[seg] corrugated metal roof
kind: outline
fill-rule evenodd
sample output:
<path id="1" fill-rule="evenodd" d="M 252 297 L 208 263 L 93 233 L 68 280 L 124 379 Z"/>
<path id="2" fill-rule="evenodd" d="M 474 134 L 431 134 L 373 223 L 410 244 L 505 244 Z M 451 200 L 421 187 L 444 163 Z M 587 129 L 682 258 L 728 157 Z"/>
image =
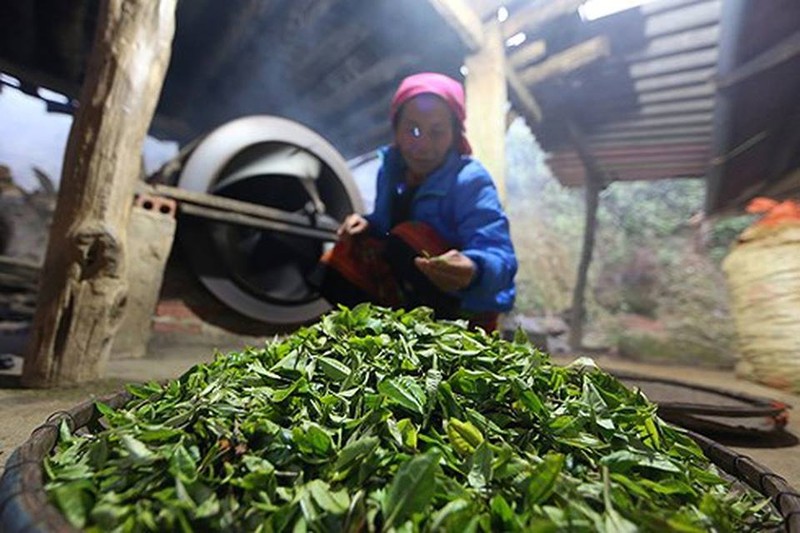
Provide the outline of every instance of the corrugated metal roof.
<path id="1" fill-rule="evenodd" d="M 152 132 L 186 142 L 227 121 L 245 114 L 270 113 L 299 121 L 327 137 L 345 157 L 357 156 L 392 138 L 386 109 L 401 77 L 420 70 L 434 70 L 458 77 L 465 57 L 473 49 L 432 4 L 447 4 L 457 12 L 471 7 L 484 22 L 495 17 L 501 5 L 509 12 L 501 32 L 507 38 L 522 30 L 527 38 L 520 46 L 507 48 L 510 96 L 550 156 L 554 173 L 565 185 L 583 185 L 585 178 L 567 123 L 575 124 L 610 181 L 705 176 L 708 180 L 708 211 L 740 206 L 754 195 L 785 191 L 785 177 L 800 165 L 800 0 L 658 0 L 588 23 L 577 14 L 583 0 L 293 0 L 194 0 L 178 4 L 178 21 L 171 62 Z M 0 63 L 0 71 L 19 77 L 22 90 L 35 95 L 39 86 L 55 89 L 76 99 L 94 29 L 97 0 L 62 0 L 60 8 L 36 9 L 37 2 L 6 2 L 10 16 L 0 18 Z"/>
<path id="2" fill-rule="evenodd" d="M 569 14 L 542 28 L 526 28 L 529 40 L 540 38 L 559 43 L 563 51 L 596 36 L 606 36 L 610 43 L 610 53 L 562 76 L 528 86 L 543 107 L 544 122 L 531 125 L 545 150 L 550 153 L 549 164 L 555 176 L 565 185 L 575 186 L 584 184 L 586 171 L 564 125 L 571 120 L 582 131 L 584 140 L 608 180 L 643 180 L 679 177 L 704 177 L 708 169 L 712 146 L 715 91 L 712 80 L 716 70 L 722 0 L 660 0 L 592 22 L 581 21 L 577 13 Z M 547 45 L 549 53 L 527 68 L 532 70 L 560 51 Z"/>

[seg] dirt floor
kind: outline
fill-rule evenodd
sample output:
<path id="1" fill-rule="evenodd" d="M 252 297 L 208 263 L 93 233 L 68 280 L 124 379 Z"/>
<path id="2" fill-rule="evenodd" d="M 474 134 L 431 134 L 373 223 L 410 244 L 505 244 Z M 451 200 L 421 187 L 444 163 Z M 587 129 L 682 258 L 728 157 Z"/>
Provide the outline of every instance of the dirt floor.
<path id="1" fill-rule="evenodd" d="M 46 421 L 47 417 L 57 411 L 70 408 L 94 396 L 120 391 L 127 382 L 168 379 L 178 376 L 197 363 L 211 360 L 216 349 L 224 352 L 259 343 L 261 339 L 230 338 L 213 340 L 193 338 L 181 341 L 171 337 L 152 341 L 145 359 L 114 359 L 108 364 L 107 377 L 93 384 L 76 388 L 49 390 L 27 390 L 17 387 L 18 375 L 21 371 L 21 359 L 17 359 L 15 368 L 0 372 L 0 464 L 4 464 L 13 449 L 26 440 L 34 428 Z M 692 383 L 772 399 L 800 408 L 800 397 L 737 379 L 731 371 L 706 370 L 682 366 L 657 366 L 630 362 L 610 357 L 593 357 L 600 367 L 610 372 L 625 372 Z M 728 442 L 718 439 L 730 448 L 745 455 L 783 477 L 795 488 L 800 487 L 800 444 L 796 443 L 800 432 L 797 410 L 789 415 L 789 424 L 779 438 L 760 437 Z M 559 355 L 555 361 L 566 364 L 574 358 Z"/>

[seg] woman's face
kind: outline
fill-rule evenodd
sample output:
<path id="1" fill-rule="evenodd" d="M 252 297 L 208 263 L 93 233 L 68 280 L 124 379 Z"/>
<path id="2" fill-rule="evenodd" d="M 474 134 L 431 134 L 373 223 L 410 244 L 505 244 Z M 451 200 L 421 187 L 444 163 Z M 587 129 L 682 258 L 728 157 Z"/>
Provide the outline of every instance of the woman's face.
<path id="1" fill-rule="evenodd" d="M 439 167 L 445 160 L 448 150 L 453 146 L 455 138 L 453 115 L 446 103 L 439 97 L 429 94 L 423 94 L 413 98 L 404 104 L 400 112 L 395 131 L 395 142 L 411 172 L 419 176 L 426 176 Z"/>

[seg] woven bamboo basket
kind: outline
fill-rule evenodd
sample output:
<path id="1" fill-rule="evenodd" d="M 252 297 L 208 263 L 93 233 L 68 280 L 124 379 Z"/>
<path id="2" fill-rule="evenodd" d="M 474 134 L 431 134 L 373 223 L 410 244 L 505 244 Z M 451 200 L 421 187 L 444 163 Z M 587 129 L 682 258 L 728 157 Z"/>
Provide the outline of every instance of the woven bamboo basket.
<path id="1" fill-rule="evenodd" d="M 49 503 L 43 487 L 43 460 L 52 450 L 57 440 L 61 422 L 65 421 L 72 430 L 83 431 L 98 427 L 102 414 L 96 409 L 94 401 L 87 401 L 69 410 L 53 413 L 44 424 L 33 431 L 29 439 L 14 451 L 7 463 L 0 484 L 0 532 L 13 533 L 64 533 L 77 531 L 55 507 Z M 690 436 L 695 439 L 708 458 L 725 472 L 772 500 L 774 507 L 783 518 L 785 530 L 791 533 L 800 533 L 800 495 L 783 478 L 745 456 L 739 455 L 710 439 L 690 431 Z M 121 392 L 98 400 L 114 408 L 124 406 L 132 397 L 128 392 Z"/>
<path id="2" fill-rule="evenodd" d="M 745 231 L 724 261 L 723 265 L 732 299 L 732 311 L 738 337 L 741 359 L 736 371 L 741 377 L 777 388 L 800 393 L 800 221 L 788 221 L 775 225 L 756 225 Z"/>

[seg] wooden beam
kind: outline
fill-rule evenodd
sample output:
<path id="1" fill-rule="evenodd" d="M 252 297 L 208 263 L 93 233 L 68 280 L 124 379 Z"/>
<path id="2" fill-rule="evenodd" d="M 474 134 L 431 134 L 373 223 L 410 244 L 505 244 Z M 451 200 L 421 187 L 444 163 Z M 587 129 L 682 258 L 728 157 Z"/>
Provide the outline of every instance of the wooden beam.
<path id="1" fill-rule="evenodd" d="M 226 23 L 222 29 L 221 38 L 215 40 L 215 46 L 211 49 L 211 53 L 203 57 L 202 68 L 195 69 L 193 78 L 188 85 L 188 91 L 180 101 L 180 110 L 176 110 L 176 116 L 181 116 L 192 105 L 203 98 L 203 94 L 207 91 L 210 82 L 221 75 L 226 65 L 240 54 L 248 42 L 257 37 L 260 26 L 254 22 L 261 19 L 274 5 L 275 1 L 251 0 L 231 4 L 233 12 L 225 19 Z"/>
<path id="2" fill-rule="evenodd" d="M 428 0 L 432 6 L 442 17 L 456 32 L 469 51 L 474 53 L 479 51 L 484 44 L 484 33 L 481 19 L 465 0 Z"/>
<path id="3" fill-rule="evenodd" d="M 581 131 L 572 121 L 567 119 L 567 128 L 572 142 L 585 168 L 586 196 L 585 223 L 581 255 L 573 293 L 572 303 L 570 313 L 570 330 L 568 336 L 568 343 L 573 350 L 578 350 L 582 347 L 583 329 L 585 318 L 585 293 L 588 282 L 588 271 L 592 259 L 597 227 L 597 215 L 600 191 L 605 187 L 607 176 L 594 157 Z"/>
<path id="4" fill-rule="evenodd" d="M 522 7 L 511 12 L 509 18 L 503 23 L 503 37 L 507 38 L 521 31 L 528 33 L 533 33 L 540 27 L 546 23 L 563 16 L 575 13 L 580 5 L 586 0 L 548 0 L 542 1 L 526 2 Z"/>
<path id="5" fill-rule="evenodd" d="M 81 103 L 70 133 L 65 156 L 58 200 L 51 229 L 28 353 L 24 360 L 22 384 L 33 387 L 47 387 L 85 382 L 99 378 L 108 359 L 113 338 L 122 320 L 127 300 L 127 261 L 135 258 L 126 258 L 126 235 L 135 185 L 139 181 L 142 145 L 158 101 L 169 60 L 174 32 L 176 0 L 107 0 L 102 2 L 95 40 L 80 98 Z"/>
<path id="6" fill-rule="evenodd" d="M 520 76 L 524 84 L 530 86 L 538 84 L 550 78 L 566 74 L 573 71 L 610 54 L 610 45 L 607 36 L 598 36 L 552 56 L 536 66 L 523 70 Z"/>
<path id="7" fill-rule="evenodd" d="M 726 89 L 764 72 L 800 55 L 800 31 L 797 31 L 771 48 L 743 64 L 719 79 L 716 84 L 719 89 Z"/>
<path id="8" fill-rule="evenodd" d="M 502 6 L 506 4 L 508 0 L 470 0 L 470 5 L 482 21 L 487 21 L 496 16 L 497 10 Z"/>
<path id="9" fill-rule="evenodd" d="M 547 52 L 546 41 L 543 39 L 537 39 L 528 43 L 512 49 L 510 51 L 510 63 L 516 68 L 522 68 L 533 62 L 537 61 L 545 56 Z"/>
<path id="10" fill-rule="evenodd" d="M 22 82 L 30 84 L 39 87 L 43 87 L 60 93 L 71 98 L 77 98 L 81 88 L 78 84 L 67 81 L 42 70 L 21 68 L 20 66 L 4 60 L 0 57 L 0 72 L 13 76 Z"/>
<path id="11" fill-rule="evenodd" d="M 390 124 L 389 112 L 392 94 L 387 91 L 387 93 L 367 104 L 358 111 L 346 112 L 339 117 L 333 117 L 332 121 L 337 125 L 327 135 L 335 145 L 350 143 L 362 136 L 363 130 L 365 124 L 383 124 L 388 128 Z"/>
<path id="12" fill-rule="evenodd" d="M 367 124 L 375 124 L 366 130 L 362 129 L 354 129 L 347 135 L 343 135 L 338 139 L 341 144 L 347 146 L 352 146 L 365 145 L 374 148 L 380 145 L 385 144 L 391 140 L 393 135 L 390 124 L 388 119 L 376 121 L 364 122 Z"/>
<path id="13" fill-rule="evenodd" d="M 510 65 L 506 65 L 506 76 L 511 96 L 511 100 L 529 124 L 531 126 L 542 121 L 543 115 L 541 108 L 534 97 L 520 79 L 515 69 Z"/>
<path id="14" fill-rule="evenodd" d="M 301 60 L 292 66 L 292 71 L 296 73 L 308 73 L 296 76 L 295 90 L 299 93 L 303 94 L 313 89 L 315 85 L 320 83 L 320 77 L 338 64 L 343 63 L 345 59 L 363 45 L 374 29 L 362 22 L 356 20 L 329 29 L 315 47 L 310 50 Z"/>
<path id="15" fill-rule="evenodd" d="M 304 106 L 312 112 L 321 115 L 329 115 L 345 108 L 353 102 L 378 86 L 395 81 L 403 71 L 418 63 L 418 58 L 411 55 L 403 55 L 399 56 L 388 56 L 374 64 L 367 69 L 358 73 L 358 75 L 347 83 L 337 88 L 321 101 L 316 95 L 306 97 Z"/>
<path id="16" fill-rule="evenodd" d="M 467 113 L 466 114 L 466 131 L 476 156 L 490 172 L 496 184 L 501 200 L 505 199 L 505 140 L 508 91 L 506 76 L 504 41 L 498 23 L 493 21 L 487 23 L 484 29 L 484 46 L 479 52 L 468 57 L 466 61 L 468 72 L 465 82 Z"/>
<path id="17" fill-rule="evenodd" d="M 769 171 L 767 174 L 768 182 L 777 182 L 784 174 L 793 170 L 790 166 L 800 150 L 800 113 L 800 102 L 796 102 L 793 112 L 784 114 L 783 124 L 779 131 L 779 140 L 773 154 L 772 160 L 769 166 Z"/>

